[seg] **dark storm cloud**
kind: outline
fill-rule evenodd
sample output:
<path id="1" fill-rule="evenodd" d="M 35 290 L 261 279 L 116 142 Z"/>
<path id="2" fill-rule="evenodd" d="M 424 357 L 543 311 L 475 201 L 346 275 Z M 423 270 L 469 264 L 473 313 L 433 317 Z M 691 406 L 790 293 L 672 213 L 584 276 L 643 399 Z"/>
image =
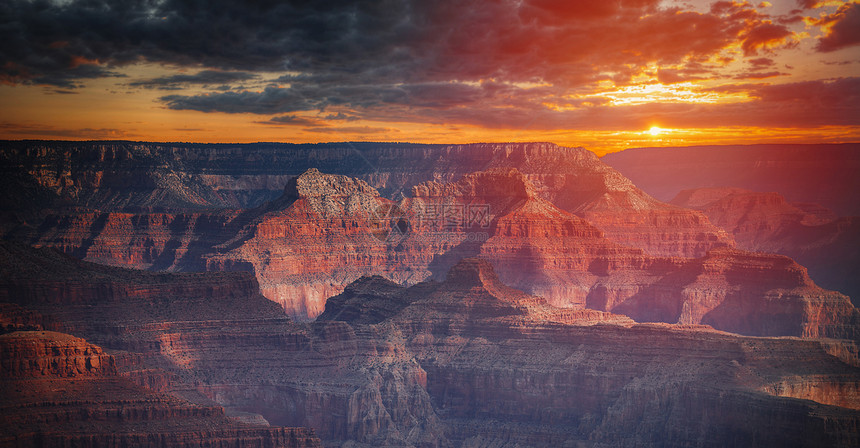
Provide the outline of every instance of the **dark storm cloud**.
<path id="1" fill-rule="evenodd" d="M 372 60 L 394 61 L 399 57 L 410 60 L 411 54 L 397 55 L 394 46 L 410 43 L 413 26 L 408 3 L 396 1 L 355 2 L 349 1 L 259 1 L 129 0 L 125 1 L 89 0 L 58 2 L 43 0 L 4 0 L 0 5 L 0 75 L 5 82 L 39 82 L 50 83 L 62 74 L 62 79 L 87 78 L 68 71 L 82 64 L 111 67 L 143 60 L 230 70 L 305 71 L 323 71 L 343 66 L 345 62 L 357 58 L 355 65 Z"/>
<path id="2" fill-rule="evenodd" d="M 284 89 L 270 86 L 259 92 L 253 92 L 249 91 L 216 93 L 191 96 L 177 95 L 168 95 L 160 98 L 170 109 L 179 110 L 193 110 L 203 112 L 245 113 L 270 114 L 311 110 L 318 107 L 318 103 L 305 97 L 291 89 Z"/>
<path id="3" fill-rule="evenodd" d="M 784 30 L 763 23 L 752 7 L 728 2 L 706 14 L 657 8 L 658 0 L 575 2 L 556 0 L 504 0 L 491 2 L 450 0 L 291 1 L 255 1 L 129 0 L 125 1 L 83 0 L 56 3 L 44 0 L 5 0 L 0 8 L 0 54 L 5 62 L 0 69 L 5 82 L 51 82 L 60 74 L 71 80 L 82 76 L 68 73 L 71 68 L 84 64 L 109 68 L 141 60 L 240 71 L 293 71 L 318 84 L 409 84 L 463 80 L 494 79 L 515 82 L 543 80 L 561 85 L 578 85 L 594 81 L 600 72 L 617 71 L 654 61 L 669 63 L 691 58 L 705 58 L 742 36 L 745 50 L 753 52 L 763 44 L 784 35 Z"/>
<path id="4" fill-rule="evenodd" d="M 233 72 L 210 70 L 205 70 L 194 74 L 180 74 L 150 79 L 131 82 L 127 85 L 134 87 L 154 88 L 164 90 L 171 90 L 179 88 L 189 85 L 199 85 L 206 86 L 216 84 L 222 84 L 217 88 L 222 90 L 223 85 L 236 82 L 252 80 L 258 78 L 258 75 L 246 72 Z"/>
<path id="5" fill-rule="evenodd" d="M 438 123 L 471 123 L 489 127 L 518 126 L 539 119 L 535 126 L 563 128 L 608 125 L 612 117 L 606 98 L 587 95 L 598 82 L 608 80 L 624 86 L 655 64 L 667 67 L 654 74 L 666 84 L 711 77 L 720 69 L 704 65 L 731 46 L 739 46 L 758 71 L 765 66 L 761 53 L 792 44 L 792 32 L 745 2 L 716 2 L 707 13 L 660 7 L 658 0 L 581 1 L 551 0 L 445 0 L 289 1 L 259 0 L 250 2 L 182 0 L 77 0 L 58 2 L 43 0 L 5 0 L 0 6 L 0 82 L 42 84 L 71 88 L 88 79 L 114 75 L 122 65 L 143 61 L 193 68 L 200 72 L 130 82 L 131 86 L 170 90 L 191 86 L 221 86 L 208 93 L 164 95 L 159 100 L 170 109 L 282 116 L 282 126 L 299 119 L 295 112 L 317 111 L 328 115 L 323 120 L 369 119 Z M 255 80 L 258 90 L 230 87 L 234 83 Z M 268 81 L 255 74 L 262 72 L 291 73 Z M 749 76 L 771 75 L 753 70 Z"/>

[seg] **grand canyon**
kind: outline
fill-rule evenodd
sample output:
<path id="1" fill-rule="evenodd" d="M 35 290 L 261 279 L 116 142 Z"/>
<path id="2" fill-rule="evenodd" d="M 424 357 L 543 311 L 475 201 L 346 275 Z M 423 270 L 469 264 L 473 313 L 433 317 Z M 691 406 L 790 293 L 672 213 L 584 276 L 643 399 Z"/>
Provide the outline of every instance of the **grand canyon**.
<path id="1" fill-rule="evenodd" d="M 0 304 L 5 446 L 114 446 L 118 444 L 176 446 L 853 446 L 860 443 L 860 314 L 843 288 L 821 286 L 821 282 L 856 279 L 844 270 L 822 275 L 795 260 L 818 250 L 830 254 L 826 265 L 856 269 L 856 225 L 823 195 L 817 204 L 792 202 L 780 193 L 684 184 L 668 203 L 658 200 L 588 150 L 546 143 L 447 145 L 365 143 L 212 145 L 114 142 L 3 142 L 2 253 L 0 257 Z M 831 149 L 860 154 L 858 145 Z"/>
<path id="2" fill-rule="evenodd" d="M 0 448 L 303 448 L 586 448 L 859 447 L 860 439 L 860 0 L 253 0 L 1 0 L 0 5 Z"/>

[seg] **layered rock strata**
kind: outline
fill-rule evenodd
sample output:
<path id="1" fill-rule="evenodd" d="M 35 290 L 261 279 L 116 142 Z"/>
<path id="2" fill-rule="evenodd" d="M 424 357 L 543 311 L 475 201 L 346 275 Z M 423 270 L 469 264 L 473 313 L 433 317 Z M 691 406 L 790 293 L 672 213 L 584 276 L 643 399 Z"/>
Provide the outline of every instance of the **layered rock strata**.
<path id="1" fill-rule="evenodd" d="M 195 224 L 197 211 L 213 209 L 248 209 L 279 197 L 287 180 L 312 168 L 363 180 L 394 202 L 414 186 L 427 181 L 452 182 L 471 172 L 495 168 L 515 168 L 524 173 L 537 188 L 539 196 L 592 221 L 618 243 L 640 247 L 652 255 L 695 257 L 711 248 L 732 243 L 725 233 L 710 224 L 700 213 L 669 206 L 652 199 L 586 149 L 561 147 L 547 143 L 446 145 L 344 143 L 317 145 L 172 145 L 156 144 L 45 142 L 3 142 L 4 150 L 0 155 L 0 169 L 8 173 L 15 190 L 23 189 L 39 200 L 23 203 L 13 197 L 0 201 L 0 211 L 7 210 L 10 216 L 0 226 L 6 235 L 33 243 L 50 244 L 101 262 L 127 246 L 111 230 L 129 229 L 130 245 L 138 253 L 131 258 L 136 263 L 152 264 L 157 270 L 172 266 L 168 259 L 174 249 L 181 255 L 186 251 L 182 229 L 189 226 L 216 227 L 225 217 L 212 218 L 215 222 Z M 38 211 L 60 207 L 66 203 L 85 209 L 64 211 L 62 216 L 44 216 Z M 170 244 L 162 248 L 164 226 L 173 228 Z M 143 237 L 149 225 L 153 227 L 152 242 L 148 244 Z M 618 219 L 618 207 L 623 205 L 630 219 Z M 100 228 L 105 228 L 104 247 L 99 247 Z M 159 215 L 165 211 L 184 215 L 174 218 Z M 66 238 L 65 220 L 72 221 Z M 110 215 L 131 212 L 143 216 Z"/>
<path id="2" fill-rule="evenodd" d="M 807 203 L 792 203 L 776 192 L 762 193 L 734 188 L 703 188 L 682 191 L 671 203 L 700 210 L 708 216 L 711 221 L 733 235 L 739 247 L 746 250 L 777 253 L 789 256 L 808 267 L 811 277 L 822 286 L 845 293 L 856 302 L 860 297 L 860 254 L 860 221 L 855 217 L 837 217 L 835 213 L 819 205 Z"/>
<path id="3" fill-rule="evenodd" d="M 639 324 L 624 316 L 596 310 L 553 307 L 543 299 L 505 286 L 486 259 L 467 259 L 455 264 L 443 279 L 405 287 L 379 277 L 363 277 L 327 302 L 326 310 L 315 323 L 300 324 L 256 308 L 261 304 L 249 299 L 243 307 L 222 294 L 188 308 L 170 307 L 162 322 L 135 323 L 135 302 L 129 302 L 130 313 L 94 314 L 88 326 L 75 325 L 80 336 L 103 341 L 109 352 L 87 345 L 72 363 L 45 363 L 65 372 L 67 366 L 87 365 L 87 357 L 110 355 L 117 374 L 128 387 L 137 390 L 143 377 L 158 386 L 158 378 L 170 377 L 159 397 L 203 395 L 235 415 L 256 415 L 274 425 L 312 427 L 327 445 L 412 446 L 426 447 L 516 444 L 538 446 L 662 446 L 793 445 L 856 446 L 860 415 L 857 393 L 860 374 L 856 348 L 851 342 L 817 339 L 743 337 L 693 325 Z M 62 326 L 68 304 L 42 299 L 40 310 Z M 231 320 L 206 317 L 199 312 L 206 306 L 224 310 L 222 301 L 235 310 Z M 193 408 L 219 409 L 214 403 L 182 398 Z M 29 263 L 55 256 L 46 251 L 35 251 Z M 195 276 L 175 275 L 174 282 L 193 282 Z M 74 387 L 63 388 L 75 396 L 88 396 Z M 116 270 L 82 263 L 80 268 Z M 97 364 L 110 370 L 110 361 L 100 360 Z M 99 389 L 114 397 L 112 386 Z"/>
<path id="4" fill-rule="evenodd" d="M 443 283 L 430 282 L 404 288 L 372 278 L 361 280 L 330 301 L 320 320 L 344 320 L 356 328 L 388 328 L 391 336 L 403 340 L 426 374 L 426 389 L 453 445 L 529 444 L 539 446 L 563 446 L 567 444 L 593 446 L 681 445 L 695 443 L 705 446 L 764 444 L 818 444 L 851 445 L 857 433 L 857 369 L 828 354 L 819 342 L 784 339 L 744 338 L 699 327 L 635 324 L 620 316 L 603 313 L 547 317 L 545 301 L 501 285 L 488 262 L 472 258 L 455 265 Z M 805 385 L 793 384 L 794 378 L 785 371 L 818 371 L 805 377 Z M 755 423 L 762 418 L 773 423 L 766 431 Z M 822 424 L 837 431 L 821 431 Z"/>
<path id="5" fill-rule="evenodd" d="M 320 447 L 320 442 L 311 431 L 301 428 L 281 428 L 244 425 L 228 419 L 221 407 L 196 405 L 172 395 L 159 393 L 140 387 L 118 374 L 114 358 L 99 347 L 67 334 L 42 331 L 21 331 L 0 335 L 0 408 L 4 417 L 0 426 L 0 446 L 147 446 L 176 447 L 200 446 L 221 447 Z"/>

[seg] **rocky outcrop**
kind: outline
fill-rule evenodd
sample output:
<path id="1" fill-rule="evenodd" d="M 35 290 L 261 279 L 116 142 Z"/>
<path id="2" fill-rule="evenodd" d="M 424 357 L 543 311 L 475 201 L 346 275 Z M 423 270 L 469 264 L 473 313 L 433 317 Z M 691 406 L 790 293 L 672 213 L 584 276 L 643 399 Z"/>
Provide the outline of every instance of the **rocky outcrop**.
<path id="1" fill-rule="evenodd" d="M 259 209 L 259 215 L 239 232 L 235 238 L 216 248 L 205 259 L 207 270 L 249 269 L 257 275 L 263 295 L 283 306 L 291 315 L 298 317 L 316 316 L 323 311 L 326 298 L 343 290 L 344 286 L 363 275 L 378 274 L 400 281 L 417 281 L 423 278 L 422 273 L 410 274 L 407 270 L 416 264 L 409 259 L 433 256 L 418 252 L 407 252 L 397 259 L 377 231 L 387 230 L 388 220 L 383 216 L 394 204 L 379 196 L 378 192 L 362 181 L 343 176 L 323 174 L 316 170 L 310 170 L 287 183 L 283 197 Z"/>
<path id="2" fill-rule="evenodd" d="M 286 319 L 283 310 L 275 304 L 261 296 L 255 278 L 250 273 L 155 273 L 110 267 L 81 261 L 52 249 L 35 249 L 16 243 L 0 242 L 0 302 L 8 303 L 11 309 L 22 309 L 32 314 L 27 318 L 43 328 L 90 335 L 92 330 L 120 332 L 130 326 L 161 325 L 164 321 L 246 319 Z M 103 340 L 87 338 L 101 344 Z"/>
<path id="3" fill-rule="evenodd" d="M 217 318 L 196 308 L 171 307 L 161 321 L 135 322 L 135 301 L 128 301 L 129 313 L 93 314 L 87 326 L 77 326 L 78 335 L 101 341 L 114 361 L 117 379 L 128 386 L 117 393 L 108 382 L 100 389 L 106 395 L 136 404 L 127 394 L 145 382 L 162 391 L 156 395 L 190 409 L 214 409 L 207 419 L 223 419 L 219 404 L 231 415 L 255 416 L 274 425 L 311 427 L 328 445 L 413 446 L 436 447 L 477 444 L 559 446 L 566 444 L 687 446 L 705 440 L 704 446 L 722 446 L 733 443 L 794 444 L 856 445 L 860 413 L 851 409 L 860 376 L 855 346 L 845 341 L 753 338 L 718 332 L 700 325 L 637 324 L 625 316 L 594 310 L 551 307 L 545 300 L 506 286 L 486 259 L 467 259 L 455 264 L 441 281 L 426 281 L 407 288 L 376 276 L 360 279 L 331 300 L 317 322 L 302 324 L 255 309 L 260 303 L 248 299 L 243 306 L 224 295 L 214 295 L 207 305 L 216 309 L 235 308 L 230 318 Z M 128 439 L 145 445 L 154 432 L 166 446 L 180 440 L 193 444 L 176 426 L 188 421 L 175 415 L 166 422 L 150 416 Z M 30 251 L 7 259 L 34 264 L 69 258 L 50 251 Z M 41 311 L 62 323 L 68 303 L 42 300 Z M 85 424 L 78 433 L 99 441 L 99 430 Z M 120 270 L 79 262 L 77 269 L 108 270 L 118 276 Z M 61 386 L 72 397 L 87 397 L 85 389 Z M 237 422 L 218 433 L 238 437 Z M 125 274 L 141 280 L 152 274 L 129 271 Z M 193 281 L 195 276 L 174 275 L 174 282 Z M 61 402 L 52 395 L 40 395 L 42 401 Z M 201 436 L 219 440 L 213 433 L 200 431 Z M 161 403 L 150 398 L 149 407 Z"/>
<path id="4" fill-rule="evenodd" d="M 817 233 L 818 240 L 835 238 L 826 225 L 837 220 L 837 216 L 825 208 L 811 204 L 791 204 L 781 195 L 775 192 L 760 193 L 734 188 L 710 188 L 683 191 L 670 202 L 682 207 L 693 208 L 703 211 L 715 225 L 722 227 L 732 234 L 739 247 L 749 250 L 768 252 L 776 252 L 788 243 L 785 239 L 810 237 Z M 823 243 L 813 240 L 806 242 L 809 246 Z M 797 241 L 795 245 L 803 245 L 802 241 Z"/>
<path id="5" fill-rule="evenodd" d="M 628 315 L 636 320 L 688 324 L 710 324 L 720 329 L 754 335 L 823 336 L 854 339 L 855 310 L 840 297 L 803 282 L 789 288 L 769 282 L 769 276 L 784 276 L 791 263 L 764 263 L 760 278 L 751 275 L 727 281 L 698 281 L 700 266 L 722 258 L 729 265 L 755 265 L 757 256 L 728 250 L 712 251 L 706 261 L 677 258 L 658 258 L 608 240 L 604 233 L 578 216 L 565 212 L 540 196 L 538 188 L 523 174 L 508 167 L 470 174 L 453 183 L 428 182 L 414 187 L 411 195 L 394 204 L 365 183 L 345 176 L 327 175 L 313 169 L 289 182 L 282 198 L 243 214 L 246 224 L 232 237 L 203 256 L 209 270 L 248 270 L 254 272 L 264 295 L 282 306 L 292 316 L 305 319 L 323 313 L 326 298 L 342 291 L 347 284 L 365 275 L 378 275 L 408 286 L 432 277 L 438 280 L 462 257 L 479 256 L 495 265 L 503 282 L 544 298 L 552 305 L 580 310 L 586 308 Z M 56 287 L 58 295 L 74 296 L 69 287 L 99 288 L 99 282 L 71 282 Z M 112 283 L 126 296 L 138 298 L 138 294 Z M 169 294 L 189 296 L 187 292 L 173 291 Z M 155 314 L 140 319 L 158 320 Z M 100 312 L 110 312 L 110 306 L 100 308 Z"/>
<path id="6" fill-rule="evenodd" d="M 38 331 L 36 332 L 16 332 L 3 336 L 4 342 L 0 348 L 3 360 L 0 364 L 4 376 L 12 378 L 51 377 L 106 376 L 117 375 L 113 358 L 105 354 L 101 348 L 88 343 L 82 339 L 61 333 Z"/>
<path id="7" fill-rule="evenodd" d="M 860 314 L 847 297 L 836 292 L 822 290 L 813 283 L 804 268 L 786 256 L 745 252 L 731 249 L 717 249 L 700 259 L 693 260 L 623 301 L 600 300 L 595 296 L 589 306 L 627 315 L 638 321 L 676 322 L 682 324 L 706 324 L 718 329 L 746 335 L 773 336 L 831 337 L 857 340 L 860 335 Z"/>
<path id="8" fill-rule="evenodd" d="M 710 220 L 732 234 L 739 247 L 751 251 L 771 252 L 787 255 L 807 267 L 812 278 L 821 285 L 847 294 L 856 302 L 860 296 L 860 255 L 856 250 L 860 241 L 860 221 L 851 217 L 838 217 L 831 211 L 821 206 L 807 203 L 791 203 L 778 193 L 761 193 L 735 188 L 708 188 L 682 191 L 672 202 L 681 206 L 699 209 L 707 215 Z"/>
<path id="9" fill-rule="evenodd" d="M 723 233 L 699 213 L 672 207 L 652 199 L 586 149 L 560 147 L 551 143 L 440 145 L 346 143 L 311 145 L 170 145 L 160 144 L 45 142 L 5 142 L 0 167 L 36 198 L 48 195 L 48 199 L 23 204 L 9 200 L 9 221 L 0 224 L 4 234 L 34 244 L 51 245 L 90 260 L 108 261 L 113 256 L 127 256 L 142 267 L 188 269 L 187 265 L 170 260 L 194 251 L 193 236 L 186 235 L 189 228 L 197 226 L 217 235 L 220 227 L 233 218 L 231 214 L 204 219 L 192 212 L 217 208 L 223 209 L 252 208 L 281 196 L 286 180 L 312 169 L 362 180 L 396 202 L 413 187 L 427 181 L 452 182 L 469 173 L 495 168 L 518 168 L 535 186 L 538 196 L 594 222 L 613 241 L 641 248 L 653 255 L 696 257 L 711 248 L 732 243 Z M 40 210 L 55 208 L 64 203 L 84 207 L 85 211 L 67 210 L 60 216 L 40 216 Z M 635 205 L 636 216 L 626 220 L 617 218 L 618 204 Z M 78 223 L 75 214 L 94 214 Z M 164 211 L 182 215 L 175 218 L 160 215 Z M 124 241 L 121 235 L 122 229 L 130 233 Z M 145 239 L 151 225 L 152 241 Z"/>
<path id="10" fill-rule="evenodd" d="M 234 237 L 245 222 L 245 215 L 237 211 L 224 211 L 205 213 L 144 213 L 140 214 L 81 210 L 71 213 L 46 215 L 41 222 L 38 236 L 26 232 L 19 234 L 12 232 L 7 235 L 12 239 L 27 241 L 36 246 L 55 248 L 78 258 L 102 264 L 153 270 L 204 270 L 199 257 L 214 246 Z"/>
<path id="11" fill-rule="evenodd" d="M 552 305 L 577 309 L 587 308 L 624 314 L 640 322 L 652 321 L 683 324 L 707 324 L 723 330 L 752 335 L 858 338 L 858 313 L 845 296 L 817 288 L 804 269 L 786 257 L 763 255 L 728 249 L 714 249 L 705 257 L 693 260 L 656 258 L 608 241 L 601 232 L 580 218 L 562 211 L 534 194 L 534 189 L 522 175 L 514 170 L 492 170 L 470 175 L 453 184 L 431 183 L 416 187 L 414 197 L 403 202 L 403 209 L 417 213 L 422 207 L 439 210 L 445 207 L 467 210 L 476 204 L 487 206 L 486 229 L 490 238 L 480 243 L 461 243 L 458 254 L 474 255 L 488 260 L 496 267 L 503 282 L 533 294 L 544 296 Z M 460 228 L 448 227 L 451 232 L 479 232 L 481 221 Z M 424 226 L 415 230 L 418 235 L 444 228 Z"/>
<path id="12" fill-rule="evenodd" d="M 255 271 L 264 295 L 282 305 L 294 318 L 313 317 L 322 312 L 326 297 L 339 293 L 347 284 L 365 275 L 380 275 L 401 284 L 413 284 L 428 278 L 440 279 L 461 257 L 482 256 L 497 266 L 504 282 L 547 298 L 553 305 L 583 308 L 597 280 L 607 276 L 630 279 L 629 271 L 636 271 L 634 284 L 607 280 L 602 285 L 613 285 L 613 293 L 625 297 L 635 293 L 644 284 L 678 266 L 678 261 L 649 257 L 640 250 L 610 242 L 602 231 L 577 216 L 567 213 L 541 197 L 537 187 L 515 168 L 493 168 L 487 171 L 469 174 L 457 182 L 447 183 L 432 181 L 415 186 L 410 195 L 396 204 L 378 196 L 377 192 L 361 181 L 311 170 L 289 183 L 282 198 L 259 209 L 260 213 L 233 239 L 213 249 L 213 254 L 205 256 L 208 270 L 246 269 Z"/>
<path id="13" fill-rule="evenodd" d="M 67 334 L 41 331 L 24 331 L 0 335 L 0 392 L 0 404 L 4 417 L 0 427 L 0 446 L 175 446 L 230 446 L 317 447 L 321 444 L 310 430 L 299 428 L 271 428 L 238 424 L 227 419 L 221 407 L 196 405 L 171 395 L 161 394 L 139 387 L 117 374 L 114 358 L 99 347 Z"/>
<path id="14" fill-rule="evenodd" d="M 541 314 L 544 301 L 500 285 L 488 262 L 474 258 L 455 265 L 443 283 L 425 283 L 396 291 L 396 285 L 384 284 L 378 297 L 368 286 L 379 282 L 369 278 L 349 287 L 343 295 L 332 300 L 320 320 L 347 319 L 359 334 L 368 323 L 377 321 L 380 315 L 370 304 L 378 304 L 390 314 L 392 303 L 407 304 L 392 316 L 370 327 L 395 326 L 397 339 L 404 339 L 426 374 L 426 389 L 453 445 L 529 444 L 539 446 L 587 445 L 606 446 L 664 445 L 677 447 L 697 442 L 709 447 L 730 444 L 828 444 L 847 446 L 855 442 L 859 413 L 842 407 L 856 399 L 857 369 L 829 356 L 819 342 L 784 339 L 743 338 L 700 327 L 634 324 L 617 315 L 614 321 L 593 315 L 553 321 Z M 816 370 L 817 374 L 803 374 L 794 396 L 775 385 L 795 379 L 786 371 Z M 800 396 L 802 388 L 844 392 L 844 398 L 830 392 Z M 756 421 L 770 420 L 778 430 L 763 429 Z M 353 292 L 361 287 L 364 309 L 357 309 L 358 297 Z M 825 426 L 839 430 L 821 430 Z"/>
<path id="15" fill-rule="evenodd" d="M 260 296 L 249 273 L 159 274 L 101 266 L 77 260 L 52 250 L 35 250 L 21 245 L 1 243 L 7 256 L 0 257 L 4 282 L 0 286 L 4 300 L 14 300 L 27 310 L 39 310 L 54 328 L 85 337 L 117 352 L 114 357 L 118 375 L 125 381 L 203 406 L 226 406 L 229 415 L 240 415 L 243 420 L 265 421 L 275 425 L 311 427 L 328 441 L 358 440 L 373 445 L 404 445 L 437 446 L 446 440 L 421 385 L 424 373 L 412 358 L 398 351 L 396 342 L 376 342 L 367 335 L 357 336 L 352 328 L 336 323 L 309 326 L 292 323 L 278 305 Z M 0 319 L 19 325 L 25 315 L 14 306 L 9 307 L 14 313 Z M 57 295 L 50 285 L 69 283 L 76 294 Z M 236 282 L 231 293 L 212 288 L 212 283 L 227 285 Z M 102 289 L 80 286 L 87 281 L 106 284 Z M 247 291 L 241 281 L 250 282 Z M 98 433 L 90 428 L 82 433 Z M 131 439 L 148 443 L 146 438 Z"/>

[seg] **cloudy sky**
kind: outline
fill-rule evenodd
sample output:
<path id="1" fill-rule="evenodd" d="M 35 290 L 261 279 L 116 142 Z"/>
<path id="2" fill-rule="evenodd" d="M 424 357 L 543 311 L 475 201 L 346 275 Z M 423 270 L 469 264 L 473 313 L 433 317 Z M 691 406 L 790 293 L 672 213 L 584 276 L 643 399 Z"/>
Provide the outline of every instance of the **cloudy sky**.
<path id="1" fill-rule="evenodd" d="M 547 141 L 589 148 L 599 153 L 639 146 L 773 142 L 827 142 L 860 141 L 860 1 L 774 0 L 757 3 L 689 0 L 441 0 L 289 1 L 159 0 L 3 0 L 0 4 L 0 138 L 95 139 L 214 142 L 310 142 L 357 140 L 462 143 L 480 141 Z"/>

